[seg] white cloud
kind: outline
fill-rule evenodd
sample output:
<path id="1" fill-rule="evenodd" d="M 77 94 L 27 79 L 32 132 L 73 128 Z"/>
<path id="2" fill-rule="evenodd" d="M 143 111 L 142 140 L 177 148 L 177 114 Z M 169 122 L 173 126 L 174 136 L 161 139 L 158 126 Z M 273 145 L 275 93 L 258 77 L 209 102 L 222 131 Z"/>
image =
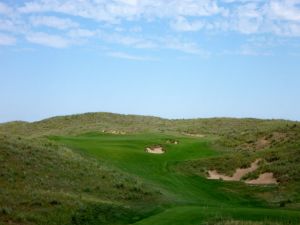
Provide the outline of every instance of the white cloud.
<path id="1" fill-rule="evenodd" d="M 8 19 L 0 19 L 0 30 L 7 31 L 12 31 L 12 32 L 16 30 L 15 25 L 16 24 L 12 21 Z"/>
<path id="2" fill-rule="evenodd" d="M 274 24 L 272 25 L 272 29 L 274 32 L 276 34 L 280 36 L 295 37 L 300 37 L 300 24 L 298 23 L 283 23 L 281 24 Z"/>
<path id="3" fill-rule="evenodd" d="M 190 54 L 195 54 L 200 55 L 206 57 L 210 55 L 209 53 L 200 48 L 196 42 L 188 41 L 175 37 L 149 37 L 147 38 L 131 36 L 117 33 L 113 34 L 104 33 L 99 30 L 99 37 L 103 40 L 111 43 L 123 45 L 139 49 L 165 49 L 174 50 Z"/>
<path id="4" fill-rule="evenodd" d="M 248 34 L 255 33 L 259 32 L 262 25 L 264 21 L 263 20 L 263 16 L 260 8 L 258 8 L 258 5 L 254 3 L 249 3 L 238 7 L 237 8 L 234 15 L 233 20 L 235 25 L 235 29 L 238 31 L 242 33 Z"/>
<path id="5" fill-rule="evenodd" d="M 156 61 L 156 59 L 148 57 L 133 55 L 127 53 L 121 52 L 108 52 L 107 55 L 115 58 L 119 58 L 124 59 L 138 61 Z"/>
<path id="6" fill-rule="evenodd" d="M 50 47 L 59 48 L 63 48 L 68 47 L 71 43 L 71 41 L 58 35 L 53 35 L 41 32 L 33 32 L 26 35 L 27 42 L 28 41 L 32 43 L 33 43 Z"/>
<path id="7" fill-rule="evenodd" d="M 115 0 L 111 1 L 107 0 L 33 0 L 24 3 L 17 11 L 27 14 L 60 13 L 67 17 L 72 16 L 86 18 L 100 23 L 113 24 L 119 24 L 118 28 L 114 28 L 122 31 L 122 22 L 127 21 L 135 22 L 144 21 L 152 22 L 164 20 L 165 24 L 169 24 L 172 29 L 178 31 L 198 31 L 213 30 L 218 32 L 233 31 L 244 34 L 263 33 L 272 33 L 277 35 L 281 35 L 277 27 L 275 30 L 271 29 L 273 23 L 284 20 L 289 21 L 300 22 L 300 10 L 298 4 L 300 0 L 200 0 Z M 65 29 L 76 25 L 71 21 L 62 21 L 62 19 L 48 18 L 42 17 L 32 24 L 44 25 Z M 290 35 L 299 36 L 294 25 L 289 24 L 291 30 Z M 277 23 L 279 29 L 284 29 L 283 24 Z"/>
<path id="8" fill-rule="evenodd" d="M 199 55 L 203 57 L 209 57 L 210 55 L 210 53 L 200 48 L 198 44 L 195 42 L 181 40 L 177 38 L 171 37 L 167 38 L 161 38 L 160 40 L 161 44 L 160 45 L 164 47 L 162 48 L 169 49 L 183 52 L 185 53 Z"/>
<path id="9" fill-rule="evenodd" d="M 194 0 L 171 0 L 169 1 L 161 1 L 163 2 L 161 6 L 156 8 L 157 12 L 155 12 L 159 15 L 175 17 L 180 16 L 195 16 L 193 17 L 200 16 L 210 16 L 221 13 L 224 10 L 218 6 L 216 2 L 217 1 L 209 0 L 204 0 L 200 1 Z"/>
<path id="10" fill-rule="evenodd" d="M 139 33 L 137 32 L 142 32 L 143 29 L 141 28 L 143 27 L 137 26 L 130 28 L 130 32 L 134 32 Z"/>
<path id="11" fill-rule="evenodd" d="M 12 13 L 13 9 L 5 4 L 1 2 L 0 3 L 0 15 L 3 14 L 4 15 L 8 15 Z"/>
<path id="12" fill-rule="evenodd" d="M 158 47 L 156 41 L 152 40 L 148 38 L 138 37 L 131 36 L 117 33 L 111 34 L 112 33 L 99 32 L 99 35 L 100 39 L 104 40 L 104 41 L 116 44 L 119 44 L 136 48 L 147 49 L 151 49 L 156 48 Z"/>
<path id="13" fill-rule="evenodd" d="M 49 27 L 63 30 L 72 28 L 79 27 L 79 24 L 78 24 L 67 18 L 61 18 L 53 16 L 32 16 L 30 19 L 32 25 L 35 26 L 45 26 Z"/>
<path id="14" fill-rule="evenodd" d="M 214 35 L 226 34 L 233 32 L 243 35 L 245 39 L 252 35 L 261 35 L 270 34 L 281 38 L 300 37 L 300 0 L 28 0 L 13 6 L 0 2 L 0 31 L 7 32 L 6 36 L 24 38 L 29 42 L 56 48 L 62 48 L 74 45 L 84 45 L 93 41 L 97 41 L 109 48 L 113 45 L 120 45 L 131 48 L 147 49 L 151 50 L 166 49 L 205 56 L 210 56 L 209 52 L 202 49 L 199 38 L 207 34 Z M 113 52 L 118 57 L 132 56 L 125 53 Z M 243 49 L 245 53 L 251 53 L 252 46 Z M 56 30 L 47 29 L 47 33 L 42 32 L 44 27 L 56 28 Z"/>
<path id="15" fill-rule="evenodd" d="M 26 2 L 24 6 L 19 8 L 19 11 L 23 13 L 32 13 L 55 12 L 92 19 L 99 21 L 112 22 L 116 22 L 121 19 L 132 20 L 132 19 L 149 18 L 147 17 L 156 18 L 167 18 L 181 16 L 210 16 L 216 14 L 221 13 L 223 9 L 219 7 L 215 1 L 211 0 L 205 0 L 201 1 L 197 0 L 170 0 L 166 1 L 148 0 L 120 0 L 110 1 L 100 0 L 96 1 L 90 0 L 67 0 L 63 1 L 57 0 L 39 0 L 41 1 L 30 2 Z"/>
<path id="16" fill-rule="evenodd" d="M 274 1 L 271 1 L 270 4 L 270 8 L 271 12 L 275 18 L 276 19 L 281 19 L 285 20 L 298 21 L 300 22 L 300 10 L 299 6 L 296 5 L 299 4 L 300 4 L 300 1 L 298 0 L 283 0 L 279 1 L 278 0 Z"/>
<path id="17" fill-rule="evenodd" d="M 176 20 L 171 23 L 171 26 L 174 30 L 179 31 L 198 31 L 204 27 L 204 23 L 201 21 L 195 21 L 191 22 L 186 19 L 186 18 L 181 16 L 181 17 L 176 18 Z"/>
<path id="18" fill-rule="evenodd" d="M 139 0 L 120 0 L 118 1 L 122 2 L 126 4 L 133 5 L 137 5 L 139 2 Z"/>
<path id="19" fill-rule="evenodd" d="M 12 36 L 4 34 L 1 34 L 0 32 L 0 45 L 6 45 L 4 46 L 14 45 L 16 42 L 16 38 Z"/>
<path id="20" fill-rule="evenodd" d="M 237 54 L 239 55 L 250 56 L 268 56 L 273 55 L 269 52 L 270 51 L 265 49 L 255 48 L 257 47 L 250 44 L 244 44 L 246 45 L 242 45 L 239 50 Z"/>
<path id="21" fill-rule="evenodd" d="M 86 29 L 76 28 L 78 29 L 71 29 L 68 33 L 69 36 L 75 38 L 88 38 L 96 36 L 98 32 L 96 31 L 94 31 Z"/>

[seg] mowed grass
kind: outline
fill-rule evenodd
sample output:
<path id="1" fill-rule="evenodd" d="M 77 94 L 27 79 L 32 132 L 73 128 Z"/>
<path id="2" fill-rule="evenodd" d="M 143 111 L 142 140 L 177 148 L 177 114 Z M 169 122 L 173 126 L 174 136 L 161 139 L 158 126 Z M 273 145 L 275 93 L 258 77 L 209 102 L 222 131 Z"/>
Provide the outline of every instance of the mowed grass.
<path id="1" fill-rule="evenodd" d="M 199 201 L 199 189 L 195 187 L 196 193 L 190 190 L 193 186 L 193 184 L 197 186 L 197 181 L 192 177 L 188 179 L 183 175 L 171 173 L 173 165 L 181 161 L 195 158 L 212 156 L 220 154 L 209 148 L 208 142 L 204 140 L 198 141 L 191 138 L 180 138 L 172 136 L 157 134 L 124 135 L 96 134 L 94 133 L 81 136 L 73 137 L 55 137 L 54 139 L 61 142 L 74 149 L 81 150 L 102 160 L 104 159 L 111 165 L 113 165 L 129 173 L 137 176 L 147 182 L 159 188 L 173 200 L 186 201 L 192 202 L 196 200 Z M 153 145 L 161 145 L 166 150 L 165 154 L 158 155 L 154 154 L 150 154 L 145 151 L 145 148 Z M 171 138 L 179 141 L 179 145 L 167 144 L 167 142 Z"/>
<path id="2" fill-rule="evenodd" d="M 225 220 L 236 219 L 240 220 L 281 222 L 285 224 L 299 224 L 300 220 L 300 213 L 296 211 L 270 208 L 266 202 L 254 197 L 258 189 L 241 183 L 229 182 L 211 181 L 199 176 L 186 174 L 177 170 L 176 165 L 187 160 L 208 158 L 220 155 L 224 153 L 215 150 L 211 147 L 209 138 L 196 138 L 183 136 L 154 133 L 124 135 L 120 135 L 97 133 L 89 133 L 82 135 L 69 137 L 67 136 L 53 136 L 49 138 L 85 154 L 88 154 L 135 176 L 142 181 L 147 183 L 160 192 L 169 199 L 169 203 L 164 203 L 156 207 L 165 209 L 156 214 L 137 223 L 138 224 L 200 224 L 221 218 Z M 166 150 L 165 154 L 158 155 L 154 154 L 150 154 L 145 151 L 146 147 L 154 145 L 160 145 Z M 170 139 L 179 141 L 178 145 L 167 143 Z M 271 190 L 272 187 L 265 187 Z"/>
<path id="3" fill-rule="evenodd" d="M 282 224 L 298 224 L 299 218 L 299 213 L 297 212 L 281 210 L 266 209 L 246 208 L 221 208 L 207 207 L 187 206 L 184 207 L 175 207 L 167 210 L 159 214 L 135 223 L 135 225 L 164 225 L 168 224 L 173 225 L 194 225 L 207 224 L 211 225 L 220 224 L 227 224 L 226 221 L 230 221 L 233 219 L 241 222 L 235 224 L 242 225 L 242 221 L 253 221 L 254 223 L 260 221 L 265 225 L 274 225 L 274 223 L 279 222 Z"/>

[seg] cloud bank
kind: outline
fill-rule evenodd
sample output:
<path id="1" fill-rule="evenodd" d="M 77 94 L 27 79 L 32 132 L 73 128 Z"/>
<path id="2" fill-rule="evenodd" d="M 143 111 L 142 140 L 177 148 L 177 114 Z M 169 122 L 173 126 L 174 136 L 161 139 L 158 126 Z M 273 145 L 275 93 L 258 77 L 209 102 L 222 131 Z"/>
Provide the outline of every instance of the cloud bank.
<path id="1" fill-rule="evenodd" d="M 278 39 L 291 38 L 296 39 L 300 38 L 300 0 L 164 0 L 41 0 L 28 0 L 17 3 L 0 1 L 0 45 L 17 45 L 19 39 L 27 42 L 50 47 L 61 48 L 85 44 L 92 41 L 140 49 L 168 49 L 190 54 L 208 55 L 199 36 L 232 34 L 245 36 L 245 41 L 248 36 L 264 36 L 268 35 Z M 126 58 L 126 55 L 115 54 L 115 56 Z"/>

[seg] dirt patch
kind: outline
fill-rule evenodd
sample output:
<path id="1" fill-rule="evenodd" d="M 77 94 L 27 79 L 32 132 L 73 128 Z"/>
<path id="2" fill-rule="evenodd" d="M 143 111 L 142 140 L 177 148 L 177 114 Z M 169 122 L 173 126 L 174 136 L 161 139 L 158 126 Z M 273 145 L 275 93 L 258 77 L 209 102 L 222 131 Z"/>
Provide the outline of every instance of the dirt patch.
<path id="1" fill-rule="evenodd" d="M 286 133 L 277 132 L 273 132 L 268 135 L 261 137 L 256 140 L 249 141 L 249 142 L 242 145 L 241 146 L 242 149 L 249 150 L 260 150 L 273 147 L 281 143 L 283 143 L 289 140 L 289 138 Z"/>
<path id="2" fill-rule="evenodd" d="M 122 131 L 114 130 L 102 130 L 102 133 L 110 134 L 121 135 L 126 135 L 126 132 Z"/>
<path id="3" fill-rule="evenodd" d="M 184 135 L 194 137 L 203 138 L 206 136 L 202 134 L 197 134 L 187 133 L 183 133 Z"/>
<path id="4" fill-rule="evenodd" d="M 258 164 L 261 160 L 262 159 L 258 159 L 251 163 L 251 166 L 247 168 L 238 168 L 233 175 L 234 176 L 229 176 L 221 174 L 220 174 L 215 170 L 208 171 L 209 177 L 208 175 L 208 179 L 220 180 L 219 179 L 226 181 L 240 181 L 242 177 L 248 174 L 249 173 L 253 172 L 258 169 Z M 253 180 L 249 180 L 245 181 L 245 183 L 250 184 L 277 184 L 277 180 L 274 178 L 273 173 L 262 173 L 258 178 Z"/>
<path id="5" fill-rule="evenodd" d="M 258 159 L 254 162 L 250 164 L 252 165 L 248 168 L 240 168 L 236 169 L 235 174 L 234 172 L 233 176 L 228 176 L 221 174 L 219 174 L 216 170 L 210 171 L 208 171 L 209 177 L 208 175 L 208 179 L 221 179 L 227 181 L 238 181 L 244 176 L 249 173 L 254 171 L 258 168 L 258 164 L 261 160 L 262 159 Z"/>
<path id="6" fill-rule="evenodd" d="M 246 183 L 249 184 L 277 184 L 277 180 L 274 178 L 273 173 L 269 173 L 271 172 L 267 173 L 260 174 L 258 178 L 253 180 L 247 180 Z"/>
<path id="7" fill-rule="evenodd" d="M 170 139 L 165 142 L 168 144 L 175 144 L 175 145 L 179 144 L 179 141 L 178 140 L 174 140 Z"/>
<path id="8" fill-rule="evenodd" d="M 160 146 L 155 146 L 157 147 L 148 147 L 146 148 L 146 152 L 153 154 L 164 154 L 165 153 L 164 149 Z"/>
<path id="9" fill-rule="evenodd" d="M 263 138 L 259 139 L 256 143 L 256 148 L 257 150 L 266 148 L 267 147 L 270 145 L 270 140 L 267 140 L 266 138 Z"/>

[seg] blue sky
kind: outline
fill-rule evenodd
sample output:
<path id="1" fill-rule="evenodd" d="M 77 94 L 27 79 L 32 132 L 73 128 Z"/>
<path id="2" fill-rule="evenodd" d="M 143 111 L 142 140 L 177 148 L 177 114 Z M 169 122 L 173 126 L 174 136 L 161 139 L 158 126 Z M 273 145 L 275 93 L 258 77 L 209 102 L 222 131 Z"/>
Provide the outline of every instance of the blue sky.
<path id="1" fill-rule="evenodd" d="M 295 120 L 300 120 L 300 63 L 300 0 L 84 0 L 26 0 L 6 1 L 0 0 L 0 122 L 15 120 L 33 121 L 52 116 L 88 112 L 103 111 L 130 114 L 154 115 L 170 118 L 223 117 L 240 117 L 281 118 Z"/>

